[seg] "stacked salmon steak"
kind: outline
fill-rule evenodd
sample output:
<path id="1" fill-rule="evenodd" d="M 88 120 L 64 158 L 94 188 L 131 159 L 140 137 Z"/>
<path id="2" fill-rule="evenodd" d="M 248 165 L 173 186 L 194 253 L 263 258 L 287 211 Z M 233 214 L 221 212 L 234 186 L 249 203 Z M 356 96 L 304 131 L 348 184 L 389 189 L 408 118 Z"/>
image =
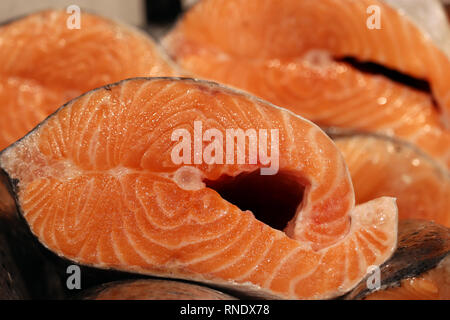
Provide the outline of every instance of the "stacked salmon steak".
<path id="1" fill-rule="evenodd" d="M 89 13 L 80 13 L 80 28 L 70 28 L 66 11 L 54 9 L 37 13 L 0 25 L 0 111 L 0 285 L 0 299 L 74 298 L 67 287 L 67 264 L 81 267 L 89 285 L 77 299 L 202 299 L 223 300 L 241 298 L 290 299 L 450 299 L 450 90 L 450 28 L 440 2 L 415 0 L 203 0 L 191 7 L 158 43 L 138 29 Z M 37 271 L 26 268 L 31 264 L 43 266 Z"/>

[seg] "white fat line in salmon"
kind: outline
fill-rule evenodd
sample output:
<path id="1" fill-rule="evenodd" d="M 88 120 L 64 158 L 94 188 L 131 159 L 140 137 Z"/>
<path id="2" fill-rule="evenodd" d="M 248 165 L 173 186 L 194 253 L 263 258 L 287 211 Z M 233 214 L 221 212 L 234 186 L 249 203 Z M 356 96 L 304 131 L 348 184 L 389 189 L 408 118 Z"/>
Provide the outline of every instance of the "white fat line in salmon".
<path id="1" fill-rule="evenodd" d="M 261 168 L 261 175 L 274 175 L 278 172 L 279 166 L 279 129 L 270 129 L 270 153 L 269 155 L 268 134 L 268 129 L 259 129 L 258 134 L 256 129 L 225 129 L 225 145 L 224 142 L 224 135 L 219 129 L 213 128 L 207 129 L 204 133 L 202 121 L 194 121 L 194 136 L 192 141 L 191 133 L 186 129 L 180 128 L 173 131 L 171 137 L 171 141 L 178 142 L 173 148 L 171 154 L 171 158 L 174 164 L 178 165 L 183 164 L 202 164 L 203 162 L 209 165 L 216 164 L 257 164 L 258 162 L 266 167 Z M 247 144 L 248 146 L 248 154 L 246 155 Z M 192 143 L 194 151 L 192 156 Z M 207 144 L 203 149 L 204 143 Z"/>

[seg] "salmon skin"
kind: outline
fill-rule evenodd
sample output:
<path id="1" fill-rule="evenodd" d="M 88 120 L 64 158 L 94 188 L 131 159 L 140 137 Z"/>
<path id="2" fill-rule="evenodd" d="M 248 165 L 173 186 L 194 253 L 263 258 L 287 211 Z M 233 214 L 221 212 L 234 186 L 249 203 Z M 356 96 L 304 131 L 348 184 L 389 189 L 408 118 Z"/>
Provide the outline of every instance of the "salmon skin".
<path id="1" fill-rule="evenodd" d="M 5 238 L 3 228 L 0 227 L 0 300 L 21 299 L 25 299 L 29 298 L 29 294 L 27 291 L 24 281 L 17 265 L 15 261 L 13 260 L 11 251 L 10 251 L 8 242 Z"/>
<path id="2" fill-rule="evenodd" d="M 381 289 L 377 291 L 368 289 L 365 279 L 350 293 L 345 298 L 350 299 L 371 299 L 418 300 L 439 299 L 450 300 L 450 229 L 430 221 L 409 219 L 399 222 L 398 232 L 398 248 L 392 257 L 381 266 Z"/>
<path id="3" fill-rule="evenodd" d="M 66 275 L 65 270 L 60 273 L 51 261 L 35 237 L 32 236 L 27 225 L 22 217 L 17 212 L 14 200 L 8 189 L 9 184 L 4 173 L 0 168 L 0 299 L 59 299 L 64 297 L 63 279 L 59 275 Z"/>
<path id="4" fill-rule="evenodd" d="M 419 276 L 414 277 L 401 280 L 399 284 L 389 289 L 375 292 L 367 296 L 364 300 L 450 300 L 450 285 L 449 280 L 450 276 L 449 272 L 450 268 L 450 256 L 447 256 L 436 268 Z"/>
<path id="5" fill-rule="evenodd" d="M 224 293 L 207 287 L 194 284 L 177 281 L 148 279 L 149 280 L 118 281 L 104 284 L 83 294 L 82 299 L 87 300 L 236 300 L 236 298 Z"/>
<path id="6" fill-rule="evenodd" d="M 0 219 L 0 300 L 13 299 L 25 299 L 29 297 L 24 281 L 10 250 L 9 246 L 9 242 L 6 237 L 6 227 L 3 219 Z M 0 184 L 0 217 L 4 217 L 8 211 L 8 209 L 13 207 L 14 203 L 8 195 L 8 192 L 4 184 Z M 12 201 L 8 201 L 9 198 Z"/>
<path id="7" fill-rule="evenodd" d="M 7 174 L 16 198 L 17 207 L 40 242 L 58 255 L 80 264 L 100 268 L 191 280 L 231 288 L 262 297 L 297 299 L 320 299 L 340 296 L 356 285 L 366 274 L 368 266 L 381 264 L 390 257 L 396 247 L 397 207 L 393 198 L 382 197 L 355 207 L 352 182 L 343 158 L 331 139 L 316 125 L 288 111 L 246 94 L 210 82 L 176 78 L 137 78 L 123 81 L 87 93 L 65 105 L 26 136 L 0 153 L 0 166 Z M 196 121 L 202 121 L 204 130 L 215 129 L 225 137 L 227 128 L 247 130 L 275 130 L 278 135 L 279 176 L 304 187 L 303 198 L 296 211 L 287 219 L 285 233 L 258 220 L 258 212 L 245 211 L 225 200 L 214 189 L 207 186 L 213 181 L 259 171 L 270 166 L 259 157 L 255 165 L 249 162 L 178 164 L 173 160 L 173 150 L 180 144 L 172 138 L 175 129 L 184 129 L 184 134 L 195 136 Z M 204 154 L 208 145 L 202 143 L 199 148 Z M 187 144 L 194 150 L 198 142 L 192 141 Z"/>
<path id="8" fill-rule="evenodd" d="M 69 29 L 68 24 L 69 15 L 64 11 L 51 10 L 34 14 L 14 20 L 0 26 L 0 58 L 2 62 L 0 68 L 0 110 L 2 114 L 0 118 L 0 150 L 19 139 L 63 104 L 85 92 L 110 83 L 134 76 L 168 76 L 176 74 L 173 65 L 147 35 L 131 27 L 119 24 L 99 16 L 82 12 L 80 16 L 80 29 Z"/>
<path id="9" fill-rule="evenodd" d="M 381 135 L 362 133 L 336 129 L 327 129 L 328 133 L 333 139 L 343 155 L 351 175 L 355 191 L 356 203 L 363 203 L 371 199 L 381 196 L 391 196 L 396 198 L 399 211 L 399 219 L 421 219 L 432 220 L 439 224 L 450 227 L 450 174 L 446 168 L 409 143 Z"/>
<path id="10" fill-rule="evenodd" d="M 246 90 L 271 102 L 291 110 L 323 126 L 349 128 L 395 136 L 413 143 L 445 165 L 450 167 L 450 138 L 449 125 L 450 96 L 448 88 L 450 70 L 449 51 L 449 27 L 441 5 L 436 1 L 409 0 L 405 1 L 345 0 L 203 0 L 188 11 L 163 41 L 163 45 L 178 64 L 196 77 L 206 78 Z M 368 72 L 359 66 L 367 62 L 378 67 L 373 72 Z M 419 82 L 427 85 L 409 85 Z"/>

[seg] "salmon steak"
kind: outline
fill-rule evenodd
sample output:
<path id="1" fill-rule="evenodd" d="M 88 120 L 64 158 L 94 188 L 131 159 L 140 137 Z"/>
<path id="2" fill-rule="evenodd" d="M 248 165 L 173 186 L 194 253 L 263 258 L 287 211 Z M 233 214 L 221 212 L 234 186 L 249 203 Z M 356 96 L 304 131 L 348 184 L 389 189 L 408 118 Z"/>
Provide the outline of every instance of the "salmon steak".
<path id="1" fill-rule="evenodd" d="M 410 219 L 399 221 L 398 230 L 398 245 L 394 255 L 380 267 L 380 288 L 369 290 L 365 279 L 349 293 L 344 298 L 349 299 L 384 300 L 450 300 L 450 229 L 430 221 Z"/>
<path id="2" fill-rule="evenodd" d="M 101 86 L 127 78 L 141 76 L 168 76 L 175 75 L 174 67 L 148 36 L 134 28 L 116 23 L 96 15 L 85 13 L 79 14 L 80 28 L 69 28 L 69 14 L 62 10 L 40 12 L 7 23 L 0 26 L 0 108 L 2 116 L 0 118 L 0 150 L 22 137 L 63 104 L 85 92 Z"/>
<path id="3" fill-rule="evenodd" d="M 430 220 L 450 228 L 450 174 L 446 168 L 410 144 L 384 136 L 369 134 L 337 132 L 331 135 L 342 154 L 350 171 L 355 192 L 356 203 L 362 203 L 381 196 L 390 196 L 396 198 L 399 212 L 399 219 L 421 219 Z"/>
<path id="4" fill-rule="evenodd" d="M 221 292 L 204 286 L 178 281 L 163 280 L 145 279 L 147 280 L 117 281 L 104 284 L 85 293 L 82 297 L 83 300 L 236 300 L 236 298 Z"/>
<path id="5" fill-rule="evenodd" d="M 275 104 L 289 109 L 323 126 L 343 127 L 386 134 L 410 141 L 448 167 L 450 166 L 450 96 L 448 88 L 450 73 L 450 34 L 447 20 L 439 1 L 429 0 L 315 0 L 203 0 L 190 9 L 163 40 L 163 44 L 172 58 L 195 77 L 206 78 L 246 90 Z"/>
<path id="6" fill-rule="evenodd" d="M 31 231 L 43 245 L 58 255 L 83 265 L 150 275 L 192 280 L 248 292 L 260 297 L 295 299 L 322 299 L 340 296 L 353 288 L 366 275 L 368 267 L 383 264 L 395 251 L 397 232 L 397 208 L 394 197 L 381 197 L 356 206 L 351 178 L 343 157 L 333 142 L 318 126 L 291 112 L 239 91 L 206 81 L 177 78 L 137 78 L 123 81 L 91 91 L 67 103 L 23 138 L 0 153 L 0 166 L 9 179 L 9 188 Z M 267 197 L 277 203 L 268 217 L 239 203 L 239 196 L 254 181 L 253 199 L 256 203 Z M 236 189 L 238 195 L 230 198 L 225 190 Z M 271 217 L 278 217 L 278 222 L 264 223 Z M 262 197 L 257 193 L 272 189 Z M 288 208 L 286 202 L 295 204 Z"/>

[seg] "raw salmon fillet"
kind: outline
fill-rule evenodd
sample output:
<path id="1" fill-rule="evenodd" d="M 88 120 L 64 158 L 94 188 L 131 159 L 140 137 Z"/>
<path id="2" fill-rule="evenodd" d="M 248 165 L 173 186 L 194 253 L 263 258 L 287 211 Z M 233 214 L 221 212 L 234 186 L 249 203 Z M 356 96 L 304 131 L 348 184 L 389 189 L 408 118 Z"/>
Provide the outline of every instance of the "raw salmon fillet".
<path id="1" fill-rule="evenodd" d="M 173 67 L 155 45 L 151 39 L 139 31 L 127 26 L 121 25 L 101 17 L 86 13 L 80 13 L 80 29 L 69 29 L 67 25 L 70 15 L 63 11 L 44 11 L 5 24 L 0 27 L 0 109 L 0 150 L 22 137 L 61 105 L 85 92 L 104 85 L 130 77 L 175 75 Z"/>
<path id="2" fill-rule="evenodd" d="M 368 134 L 332 134 L 336 144 L 343 155 L 350 172 L 355 191 L 356 203 L 362 203 L 380 196 L 391 196 L 397 199 L 400 219 L 424 219 L 434 221 L 450 228 L 450 175 L 447 169 L 410 144 L 387 137 Z"/>
<path id="3" fill-rule="evenodd" d="M 26 136 L 0 153 L 0 165 L 9 177 L 17 200 L 17 205 L 36 237 L 52 251 L 71 260 L 85 265 L 174 278 L 181 278 L 231 287 L 266 297 L 296 299 L 332 298 L 347 292 L 363 278 L 369 265 L 379 265 L 391 256 L 396 246 L 397 222 L 397 207 L 393 198 L 382 197 L 355 207 L 351 178 L 342 156 L 330 138 L 316 125 L 292 113 L 246 94 L 204 81 L 172 78 L 139 78 L 124 81 L 89 92 L 65 105 Z M 202 121 L 204 130 L 215 129 L 226 135 L 226 129 L 259 130 L 279 130 L 279 165 L 278 178 L 304 186 L 304 193 L 284 232 L 258 220 L 258 212 L 243 210 L 222 198 L 210 185 L 219 180 L 258 172 L 269 166 L 259 158 L 255 165 L 247 161 L 243 164 L 175 164 L 171 155 L 178 142 L 171 140 L 174 129 L 184 129 L 194 136 L 195 121 Z M 276 211 L 272 215 L 282 216 L 286 212 Z M 204 153 L 209 144 L 201 144 Z"/>
<path id="4" fill-rule="evenodd" d="M 244 89 L 280 106 L 287 108 L 323 126 L 345 127 L 397 136 L 412 142 L 446 165 L 450 167 L 450 138 L 449 125 L 450 95 L 449 90 L 450 76 L 449 45 L 450 39 L 448 23 L 440 5 L 435 1 L 410 0 L 406 1 L 347 0 L 203 0 L 187 12 L 163 42 L 170 55 L 185 69 L 197 77 L 210 79 Z M 350 58 L 358 63 L 371 62 L 383 67 L 384 71 L 380 74 L 362 70 L 353 63 L 347 63 Z M 380 29 L 369 28 L 374 18 L 372 9 L 379 12 Z M 416 85 L 406 84 L 397 80 L 406 76 Z M 431 91 L 423 90 L 423 81 L 429 84 Z M 394 78 L 385 74 L 396 70 Z M 422 80 L 422 85 L 417 85 L 417 80 Z"/>

